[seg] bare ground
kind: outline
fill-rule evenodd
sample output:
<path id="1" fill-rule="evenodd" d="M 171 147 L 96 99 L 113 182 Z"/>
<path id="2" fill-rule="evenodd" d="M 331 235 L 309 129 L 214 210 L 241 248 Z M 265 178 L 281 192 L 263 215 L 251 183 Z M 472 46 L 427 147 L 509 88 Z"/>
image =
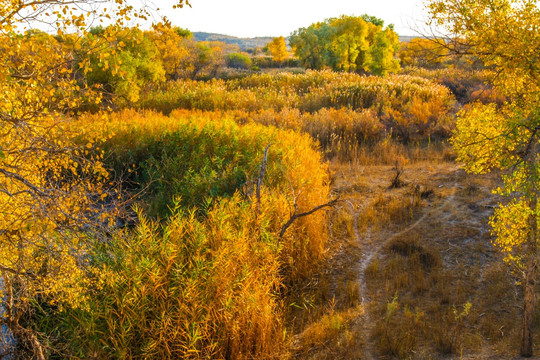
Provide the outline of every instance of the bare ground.
<path id="1" fill-rule="evenodd" d="M 458 165 L 443 162 L 435 164 L 421 162 L 406 166 L 402 179 L 404 183 L 401 188 L 388 188 L 394 174 L 391 166 L 365 166 L 333 164 L 334 180 L 333 187 L 343 200 L 331 216 L 329 259 L 323 268 L 306 286 L 305 299 L 297 299 L 303 310 L 295 313 L 295 335 L 291 347 L 292 357 L 298 359 L 510 359 L 515 358 L 519 341 L 520 291 L 517 278 L 503 262 L 501 254 L 491 242 L 489 219 L 500 199 L 489 190 L 497 184 L 497 175 L 474 176 L 466 174 Z"/>

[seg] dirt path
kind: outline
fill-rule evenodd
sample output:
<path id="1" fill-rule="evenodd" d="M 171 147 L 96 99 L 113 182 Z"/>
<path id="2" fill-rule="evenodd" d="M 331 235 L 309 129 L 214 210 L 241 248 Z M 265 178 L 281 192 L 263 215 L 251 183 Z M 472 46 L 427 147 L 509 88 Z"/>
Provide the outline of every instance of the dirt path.
<path id="1" fill-rule="evenodd" d="M 400 231 L 389 234 L 385 233 L 385 239 L 382 238 L 380 233 L 375 235 L 373 230 L 370 226 L 361 235 L 359 229 L 359 220 L 366 206 L 366 202 L 355 206 L 351 200 L 346 200 L 353 217 L 353 228 L 354 242 L 358 244 L 359 250 L 362 254 L 358 265 L 359 296 L 362 306 L 366 307 L 370 301 L 365 276 L 366 269 L 375 257 L 381 254 L 382 248 L 386 242 L 406 234 L 425 222 L 429 216 L 440 214 L 444 208 L 451 204 L 454 200 L 458 184 L 454 173 L 454 181 L 450 189 L 450 194 L 441 202 L 435 207 L 427 209 L 423 209 L 423 213 L 417 220 Z M 374 322 L 370 318 L 369 311 L 365 311 L 363 317 L 364 334 L 371 334 Z M 373 360 L 377 359 L 370 341 L 367 341 L 364 351 L 364 358 L 367 360 Z"/>
<path id="2" fill-rule="evenodd" d="M 353 203 L 349 200 L 346 201 L 353 215 L 353 226 L 354 242 L 357 243 L 362 254 L 358 268 L 359 296 L 361 306 L 365 309 L 370 300 L 368 294 L 367 285 L 365 279 L 365 271 L 367 267 L 371 262 L 374 256 L 379 253 L 381 243 L 373 243 L 371 227 L 361 235 L 359 231 L 359 218 L 364 210 L 362 205 L 361 209 L 357 209 Z M 371 331 L 371 327 L 373 323 L 370 318 L 369 311 L 365 310 L 364 309 L 362 322 L 364 330 L 363 333 L 368 335 Z M 365 360 L 375 360 L 374 353 L 371 342 L 367 339 L 363 354 Z"/>
<path id="3" fill-rule="evenodd" d="M 491 278 L 496 273 L 492 265 L 498 256 L 490 243 L 488 220 L 496 201 L 489 189 L 493 187 L 491 178 L 477 179 L 465 174 L 457 165 L 449 163 L 439 164 L 418 163 L 407 169 L 405 180 L 407 185 L 399 189 L 388 189 L 392 173 L 391 166 L 354 167 L 342 166 L 335 169 L 334 191 L 341 193 L 342 205 L 335 209 L 332 222 L 336 227 L 332 234 L 332 239 L 335 249 L 326 271 L 326 281 L 330 284 L 327 299 L 336 298 L 337 308 L 308 324 L 308 333 L 300 332 L 294 339 L 299 350 L 294 357 L 298 359 L 354 359 L 377 360 L 381 351 L 379 328 L 384 318 L 385 304 L 392 299 L 393 293 L 387 298 L 387 281 L 403 275 L 405 280 L 409 275 L 401 273 L 390 273 L 390 278 L 382 279 L 383 271 L 396 271 L 388 267 L 389 261 L 407 261 L 407 255 L 392 252 L 389 245 L 396 241 L 417 244 L 417 249 L 425 249 L 428 253 L 440 257 L 440 276 L 450 282 L 439 290 L 435 285 L 429 283 L 429 272 L 425 273 L 424 283 L 427 288 L 411 299 L 412 289 L 407 295 L 407 301 L 414 301 L 421 308 L 429 300 L 436 309 L 453 305 L 439 305 L 442 301 L 440 296 L 445 296 L 451 304 L 459 306 L 469 300 L 476 301 L 475 307 L 483 306 L 493 300 L 483 298 L 483 287 L 488 286 L 482 280 L 485 270 Z M 329 316 L 341 317 L 347 326 L 330 338 L 322 336 L 323 342 L 310 340 L 316 331 L 323 331 L 328 325 Z M 355 283 L 358 297 L 356 304 L 350 301 L 352 287 L 349 283 Z M 484 321 L 485 310 L 477 309 L 476 322 Z M 411 358 L 422 359 L 433 352 L 415 354 Z M 459 286 L 465 289 L 465 297 L 456 298 L 461 291 Z M 392 206 L 397 206 L 397 215 L 392 218 Z M 376 271 L 377 275 L 370 268 L 377 259 Z M 443 293 L 433 296 L 437 290 Z M 400 216 L 399 209 L 405 209 Z M 504 291 L 505 296 L 510 292 Z"/>

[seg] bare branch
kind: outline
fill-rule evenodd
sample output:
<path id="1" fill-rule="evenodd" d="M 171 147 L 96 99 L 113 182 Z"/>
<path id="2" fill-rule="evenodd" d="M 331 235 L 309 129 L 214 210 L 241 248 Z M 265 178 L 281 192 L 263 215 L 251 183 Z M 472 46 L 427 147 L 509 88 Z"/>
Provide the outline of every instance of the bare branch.
<path id="1" fill-rule="evenodd" d="M 261 165 L 260 172 L 257 182 L 256 193 L 256 201 L 257 199 L 256 212 L 258 216 L 260 213 L 260 207 L 261 199 L 260 190 L 266 170 L 267 164 L 267 158 L 269 147 L 272 145 L 269 143 L 265 148 L 263 160 Z"/>
<path id="2" fill-rule="evenodd" d="M 326 203 L 320 205 L 308 211 L 301 213 L 297 213 L 297 208 L 298 208 L 296 203 L 294 204 L 295 210 L 293 214 L 289 220 L 285 223 L 281 229 L 279 236 L 279 238 L 282 238 L 287 229 L 291 226 L 296 219 L 306 216 L 310 215 L 326 207 L 332 207 L 336 205 L 340 200 L 339 195 L 338 197 Z"/>

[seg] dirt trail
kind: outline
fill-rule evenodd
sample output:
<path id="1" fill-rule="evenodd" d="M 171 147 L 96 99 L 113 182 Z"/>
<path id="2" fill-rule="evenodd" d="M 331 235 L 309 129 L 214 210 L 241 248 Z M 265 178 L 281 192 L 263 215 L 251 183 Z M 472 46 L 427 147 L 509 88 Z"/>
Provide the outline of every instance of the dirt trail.
<path id="1" fill-rule="evenodd" d="M 380 345 L 369 336 L 377 333 L 377 327 L 381 320 L 377 318 L 380 310 L 381 294 L 374 288 L 370 272 L 366 273 L 375 259 L 379 259 L 377 269 L 385 265 L 389 255 L 387 247 L 394 240 L 418 239 L 419 243 L 441 256 L 442 268 L 451 270 L 460 265 L 466 277 L 468 271 L 473 271 L 475 266 L 481 266 L 472 280 L 459 280 L 473 282 L 483 276 L 484 264 L 495 260 L 489 239 L 488 219 L 497 200 L 489 192 L 489 179 L 475 181 L 456 165 L 448 163 L 438 164 L 418 163 L 408 168 L 405 174 L 406 185 L 399 189 L 388 189 L 392 173 L 391 166 L 342 166 L 335 169 L 334 191 L 341 193 L 342 206 L 335 209 L 333 223 L 337 226 L 332 240 L 337 245 L 327 270 L 330 287 L 329 297 L 341 298 L 341 306 L 336 310 L 342 314 L 354 314 L 354 321 L 348 320 L 348 331 L 357 333 L 360 339 L 349 343 L 357 350 L 349 351 L 339 345 L 339 341 L 327 340 L 325 344 L 310 343 L 308 352 L 297 353 L 297 359 L 351 358 L 370 360 L 379 359 Z M 411 204 L 422 204 L 404 212 L 404 217 L 390 218 L 386 212 L 391 210 L 391 203 L 406 207 Z M 357 284 L 357 309 L 349 300 L 351 287 L 346 287 L 347 293 L 342 292 L 348 281 Z M 302 348 L 303 339 L 305 335 L 302 331 L 295 338 L 295 344 Z M 324 328 L 324 322 L 315 322 L 314 328 Z M 483 284 L 475 284 L 475 291 Z M 346 329 L 339 337 L 347 333 Z"/>
<path id="2" fill-rule="evenodd" d="M 366 206 L 365 202 L 359 206 L 355 206 L 351 200 L 346 200 L 353 215 L 353 229 L 354 239 L 357 244 L 362 255 L 358 265 L 359 296 L 362 306 L 367 306 L 370 300 L 365 277 L 365 270 L 372 261 L 375 256 L 380 255 L 382 248 L 386 242 L 403 235 L 424 223 L 429 216 L 439 214 L 446 207 L 451 204 L 454 200 L 458 185 L 456 178 L 456 174 L 453 175 L 454 181 L 450 189 L 450 194 L 441 202 L 435 207 L 424 209 L 423 213 L 416 221 L 400 231 L 392 233 L 385 233 L 385 239 L 380 236 L 384 234 L 379 233 L 378 239 L 373 234 L 374 232 L 370 226 L 362 235 L 359 231 L 359 220 Z M 363 316 L 364 334 L 370 334 L 374 323 L 370 318 L 369 311 L 365 311 Z M 369 340 L 367 341 L 364 353 L 365 360 L 373 360 L 377 359 Z"/>
<path id="3" fill-rule="evenodd" d="M 359 218 L 361 215 L 364 207 L 357 209 L 349 199 L 347 202 L 353 214 L 353 224 L 354 242 L 359 244 L 359 249 L 362 254 L 359 264 L 358 271 L 359 293 L 359 297 L 361 304 L 365 309 L 369 301 L 366 281 L 365 280 L 365 271 L 368 265 L 379 251 L 380 243 L 373 243 L 371 236 L 372 232 L 370 228 L 361 235 L 359 231 Z M 369 328 L 373 323 L 370 318 L 369 311 L 365 310 L 364 312 L 362 321 L 365 335 L 371 332 Z M 375 360 L 371 343 L 368 339 L 363 353 L 365 360 Z"/>

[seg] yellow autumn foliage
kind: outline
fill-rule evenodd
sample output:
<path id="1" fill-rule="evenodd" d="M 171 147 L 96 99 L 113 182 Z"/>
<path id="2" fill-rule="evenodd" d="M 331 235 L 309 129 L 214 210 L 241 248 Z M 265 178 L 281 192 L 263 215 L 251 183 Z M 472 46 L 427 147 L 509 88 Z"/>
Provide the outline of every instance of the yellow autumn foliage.
<path id="1" fill-rule="evenodd" d="M 329 200 L 328 168 L 309 136 L 254 123 L 240 125 L 227 115 L 197 111 L 178 110 L 167 116 L 152 112 L 125 111 L 113 114 L 86 114 L 78 119 L 77 125 L 90 133 L 99 132 L 108 138 L 104 143 L 105 157 L 118 173 L 123 167 L 132 169 L 133 177 L 143 188 L 150 164 L 160 184 L 141 199 L 138 212 L 140 222 L 134 232 L 117 233 L 108 243 L 92 249 L 100 271 L 101 287 L 94 287 L 86 309 L 71 312 L 73 326 L 66 329 L 65 338 L 73 352 L 109 358 L 214 358 L 261 359 L 280 358 L 286 339 L 283 322 L 285 290 L 312 271 L 323 256 L 327 234 L 325 212 L 321 211 L 300 218 L 280 237 L 281 229 L 293 212 L 304 213 Z M 168 199 L 169 209 L 160 221 L 148 220 L 142 209 L 152 212 L 153 191 L 162 191 Z M 254 192 L 266 144 L 270 144 L 259 204 Z M 231 188 L 220 186 L 240 176 Z M 207 180 L 207 185 L 190 192 L 191 186 L 198 186 Z"/>
<path id="2" fill-rule="evenodd" d="M 153 199 L 145 205 L 152 215 L 166 216 L 176 197 L 182 206 L 201 206 L 209 198 L 220 196 L 230 196 L 241 190 L 248 201 L 255 202 L 254 188 L 265 148 L 270 143 L 267 169 L 262 190 L 261 202 L 271 201 L 277 226 L 286 222 L 296 203 L 298 213 L 305 212 L 328 201 L 329 193 L 327 168 L 310 137 L 288 130 L 282 130 L 253 123 L 238 125 L 231 117 L 217 113 L 179 110 L 167 116 L 152 112 L 139 112 L 132 110 L 126 110 L 116 114 L 99 114 L 83 116 L 79 121 L 79 126 L 90 132 L 99 132 L 109 139 L 104 142 L 105 156 L 118 173 L 126 172 L 128 167 L 132 169 L 132 180 L 140 182 L 142 187 L 151 177 L 158 179 L 157 184 L 151 184 L 147 199 Z M 322 211 L 307 217 L 300 218 L 287 233 L 283 246 L 283 264 L 287 264 L 291 274 L 307 274 L 313 262 L 322 255 L 326 234 L 325 218 Z"/>

